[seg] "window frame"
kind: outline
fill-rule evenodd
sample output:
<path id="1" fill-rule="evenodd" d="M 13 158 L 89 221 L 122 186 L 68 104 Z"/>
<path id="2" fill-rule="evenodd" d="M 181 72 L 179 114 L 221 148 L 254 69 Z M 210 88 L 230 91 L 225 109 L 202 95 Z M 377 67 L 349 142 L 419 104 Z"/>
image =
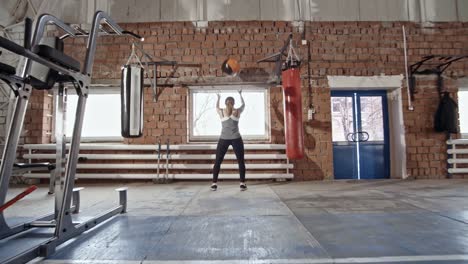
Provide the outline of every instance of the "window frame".
<path id="1" fill-rule="evenodd" d="M 458 90 L 457 95 L 458 113 L 458 119 L 460 119 L 460 112 L 461 112 L 460 108 L 458 92 L 464 92 L 468 93 L 468 87 L 460 87 Z M 458 124 L 460 132 L 460 137 L 463 139 L 468 139 L 468 133 L 461 133 L 461 127 L 460 120 L 458 120 Z"/>
<path id="2" fill-rule="evenodd" d="M 80 142 L 92 143 L 91 142 L 98 143 L 113 142 L 113 143 L 120 142 L 124 143 L 124 137 L 120 136 L 96 137 L 83 137 L 82 135 Z M 117 86 L 93 86 L 88 90 L 88 94 L 92 95 L 93 94 L 121 94 L 121 88 Z M 54 143 L 56 142 L 55 131 L 55 118 L 57 103 L 58 93 L 58 89 L 53 89 L 53 112 L 52 116 L 53 116 L 51 141 Z M 67 96 L 71 95 L 76 96 L 76 90 L 72 87 L 65 87 Z M 66 141 L 67 143 L 71 142 L 71 136 L 66 136 Z M 67 131 L 62 131 L 65 133 Z M 66 111 L 64 114 L 66 115 Z M 68 120 L 65 121 L 68 122 Z"/>
<path id="3" fill-rule="evenodd" d="M 246 85 L 234 84 L 230 85 L 221 85 L 199 86 L 189 86 L 188 98 L 187 103 L 187 143 L 210 143 L 217 142 L 220 136 L 197 136 L 193 135 L 193 130 L 192 126 L 193 120 L 193 113 L 192 109 L 193 105 L 193 94 L 198 92 L 209 91 L 217 92 L 218 91 L 226 91 L 235 92 L 241 89 L 243 92 L 248 91 L 259 91 L 264 93 L 265 106 L 265 134 L 258 136 L 246 135 L 242 135 L 242 140 L 251 143 L 271 143 L 271 125 L 270 102 L 270 96 L 269 87 L 266 85 Z"/>

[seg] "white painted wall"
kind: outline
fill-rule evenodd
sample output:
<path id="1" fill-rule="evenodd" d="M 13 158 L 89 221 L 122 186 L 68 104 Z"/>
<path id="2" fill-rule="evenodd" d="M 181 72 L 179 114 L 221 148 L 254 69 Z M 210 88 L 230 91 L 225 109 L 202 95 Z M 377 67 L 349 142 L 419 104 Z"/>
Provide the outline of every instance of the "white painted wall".
<path id="1" fill-rule="evenodd" d="M 402 89 L 399 87 L 392 90 L 388 91 L 387 95 L 389 124 L 390 156 L 390 169 L 391 167 L 390 176 L 393 179 L 404 179 L 408 177 L 406 167 L 407 169 L 406 160 L 406 153 L 405 130 L 403 115 Z"/>

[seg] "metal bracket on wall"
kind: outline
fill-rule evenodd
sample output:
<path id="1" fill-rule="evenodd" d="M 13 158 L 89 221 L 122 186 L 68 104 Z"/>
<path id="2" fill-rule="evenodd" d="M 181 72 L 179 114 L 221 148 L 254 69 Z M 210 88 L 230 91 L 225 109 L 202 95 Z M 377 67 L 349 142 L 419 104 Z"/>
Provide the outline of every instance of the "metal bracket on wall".
<path id="1" fill-rule="evenodd" d="M 159 77 L 157 76 L 158 70 L 158 66 L 172 66 L 173 68 L 172 72 L 165 78 L 170 78 L 174 76 L 175 73 L 179 67 L 191 67 L 200 68 L 202 64 L 192 63 L 179 63 L 175 61 L 161 60 L 163 61 L 153 61 L 145 63 L 143 63 L 149 66 L 153 66 L 153 77 L 151 78 L 150 79 L 153 90 L 153 102 L 157 102 L 159 96 L 161 92 L 162 91 L 158 91 L 158 87 L 174 87 L 174 84 L 171 84 L 167 82 L 160 84 L 158 84 L 157 80 L 158 78 L 162 78 L 164 77 Z"/>
<path id="2" fill-rule="evenodd" d="M 150 66 L 153 66 L 153 77 L 151 78 L 149 77 L 153 91 L 153 102 L 157 102 L 158 96 L 159 98 L 160 91 L 158 91 L 158 87 L 162 86 L 167 87 L 172 87 L 175 85 L 166 83 L 162 84 L 158 84 L 157 80 L 158 66 L 171 66 L 173 69 L 171 73 L 167 78 L 172 77 L 175 73 L 178 67 L 195 67 L 200 68 L 202 64 L 190 63 L 179 63 L 176 61 L 170 61 L 163 58 L 159 58 L 158 57 L 159 61 L 155 61 L 153 56 L 149 55 L 141 46 L 139 43 L 134 43 L 134 47 L 135 47 L 142 53 L 142 57 L 146 58 L 146 62 L 143 62 L 149 70 Z"/>
<path id="3" fill-rule="evenodd" d="M 452 63 L 463 59 L 468 58 L 468 55 L 455 56 L 447 55 L 430 55 L 428 56 L 424 56 L 420 61 L 409 66 L 409 84 L 411 99 L 411 101 L 414 101 L 415 87 L 415 75 L 426 75 L 435 74 L 438 76 L 437 85 L 439 96 L 442 91 L 443 80 L 441 75 Z"/>
<path id="4" fill-rule="evenodd" d="M 274 76 L 273 77 L 269 82 L 270 83 L 281 84 L 281 72 L 283 61 L 283 56 L 287 57 L 288 56 L 287 49 L 290 45 L 293 36 L 291 33 L 288 38 L 285 42 L 283 46 L 280 50 L 279 52 L 273 54 L 261 59 L 257 61 L 257 63 L 266 62 L 274 62 L 275 64 Z"/>

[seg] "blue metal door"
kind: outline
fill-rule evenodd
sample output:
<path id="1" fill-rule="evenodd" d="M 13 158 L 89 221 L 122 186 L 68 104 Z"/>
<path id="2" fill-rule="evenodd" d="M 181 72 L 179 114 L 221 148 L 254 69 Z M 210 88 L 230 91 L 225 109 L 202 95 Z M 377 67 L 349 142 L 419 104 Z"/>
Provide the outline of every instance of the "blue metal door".
<path id="1" fill-rule="evenodd" d="M 332 120 L 333 159 L 335 179 L 374 179 L 389 178 L 389 167 L 388 123 L 387 100 L 385 91 L 333 91 L 331 100 Z"/>

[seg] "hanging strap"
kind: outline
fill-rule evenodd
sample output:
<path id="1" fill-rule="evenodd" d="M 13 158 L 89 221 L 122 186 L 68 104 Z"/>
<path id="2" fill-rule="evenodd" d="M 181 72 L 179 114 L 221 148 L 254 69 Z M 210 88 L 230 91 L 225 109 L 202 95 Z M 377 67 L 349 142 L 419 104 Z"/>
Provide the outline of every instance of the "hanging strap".
<path id="1" fill-rule="evenodd" d="M 130 65 L 131 63 L 132 58 L 134 58 L 140 66 L 141 68 L 145 68 L 142 63 L 140 59 L 137 55 L 135 51 L 135 45 L 136 44 L 132 43 L 132 50 L 130 55 L 126 63 L 126 65 Z"/>
<path id="2" fill-rule="evenodd" d="M 299 62 L 300 60 L 293 46 L 293 41 L 291 37 L 289 44 L 289 47 L 286 61 L 291 63 L 289 64 L 292 65 L 294 59 Z"/>

